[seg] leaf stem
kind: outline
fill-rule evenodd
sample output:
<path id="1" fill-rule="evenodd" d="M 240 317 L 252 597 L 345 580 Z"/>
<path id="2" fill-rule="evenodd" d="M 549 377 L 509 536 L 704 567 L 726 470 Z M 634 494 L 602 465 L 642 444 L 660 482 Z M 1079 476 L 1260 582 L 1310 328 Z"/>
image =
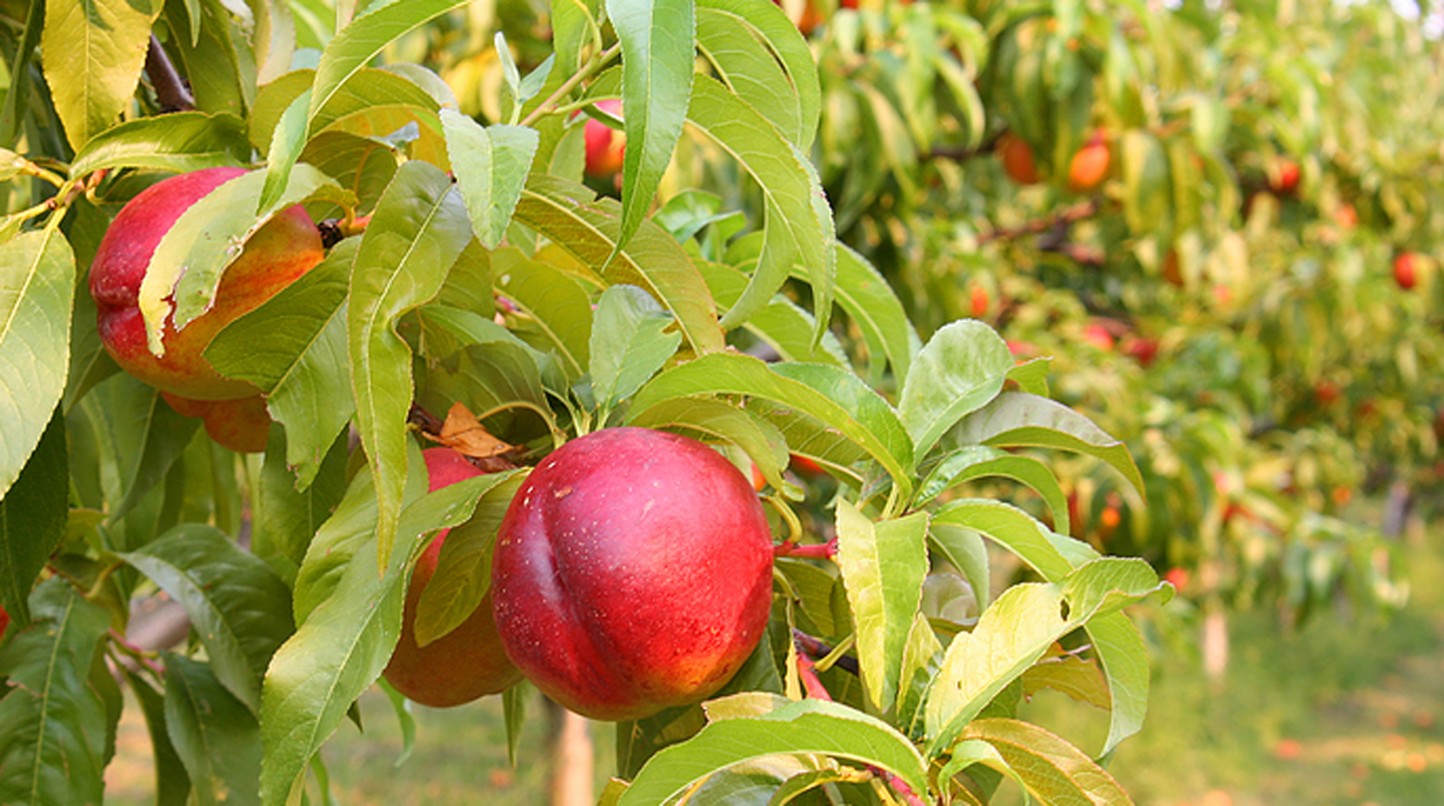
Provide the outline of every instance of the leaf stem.
<path id="1" fill-rule="evenodd" d="M 156 662 L 155 658 L 158 657 L 158 653 L 142 649 L 131 643 L 112 627 L 109 632 L 112 643 L 123 652 L 160 679 L 164 678 L 164 667 Z"/>
<path id="2" fill-rule="evenodd" d="M 557 104 L 575 88 L 601 71 L 621 50 L 620 41 L 606 50 L 594 56 L 576 73 L 571 76 L 546 99 L 520 121 L 520 125 L 529 126 L 545 115 L 553 113 Z"/>

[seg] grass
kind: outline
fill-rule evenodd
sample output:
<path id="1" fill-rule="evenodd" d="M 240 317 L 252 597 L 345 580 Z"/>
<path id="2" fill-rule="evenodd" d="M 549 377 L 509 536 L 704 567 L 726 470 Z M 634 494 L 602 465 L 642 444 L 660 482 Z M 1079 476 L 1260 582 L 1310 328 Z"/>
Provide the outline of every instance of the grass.
<path id="1" fill-rule="evenodd" d="M 1216 683 L 1203 680 L 1189 632 L 1181 633 L 1185 649 L 1157 658 L 1145 732 L 1123 744 L 1108 766 L 1140 804 L 1175 806 L 1256 806 L 1279 804 L 1377 804 L 1384 806 L 1444 804 L 1444 584 L 1444 533 L 1405 552 L 1414 594 L 1408 607 L 1388 620 L 1322 613 L 1299 629 L 1284 633 L 1270 613 L 1241 613 L 1231 616 L 1232 656 L 1226 679 Z M 402 745 L 400 726 L 386 698 L 374 691 L 361 700 L 364 734 L 347 722 L 323 751 L 335 798 L 340 804 L 472 804 L 483 798 L 487 806 L 545 803 L 547 776 L 545 722 L 535 705 L 521 736 L 518 765 L 508 763 L 500 699 L 494 697 L 458 709 L 414 708 L 417 734 L 411 758 L 397 767 Z M 118 740 L 119 753 L 108 774 L 108 803 L 149 803 L 152 781 L 145 730 L 130 706 Z M 1040 722 L 1090 751 L 1100 747 L 1107 728 L 1106 714 L 1047 691 L 1025 706 L 1024 717 Z M 613 768 L 611 726 L 593 724 L 598 792 Z"/>

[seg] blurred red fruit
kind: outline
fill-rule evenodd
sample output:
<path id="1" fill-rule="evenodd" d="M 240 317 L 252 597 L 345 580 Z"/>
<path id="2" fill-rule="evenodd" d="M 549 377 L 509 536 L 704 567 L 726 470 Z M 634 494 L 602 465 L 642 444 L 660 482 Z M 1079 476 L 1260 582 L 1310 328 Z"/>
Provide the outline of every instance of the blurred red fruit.
<path id="1" fill-rule="evenodd" d="M 613 177 L 622 170 L 624 160 L 626 136 L 623 132 L 616 131 L 595 118 L 590 118 L 586 121 L 584 132 L 586 159 L 585 173 L 591 178 L 604 179 Z M 622 112 L 620 99 L 605 99 L 595 104 L 598 109 L 619 118 Z"/>
<path id="2" fill-rule="evenodd" d="M 970 312 L 972 317 L 976 319 L 981 319 L 987 314 L 989 306 L 989 299 L 987 291 L 979 285 L 974 284 L 971 289 L 970 300 Z"/>
<path id="3" fill-rule="evenodd" d="M 1008 176 L 1019 184 L 1028 185 L 1037 183 L 1040 179 L 1031 147 L 1023 139 L 1008 131 L 997 140 L 996 151 Z"/>
<path id="4" fill-rule="evenodd" d="M 1072 158 L 1070 164 L 1068 186 L 1073 192 L 1084 192 L 1094 189 L 1103 182 L 1107 175 L 1110 163 L 1110 153 L 1103 133 L 1100 129 L 1092 137 Z"/>
<path id="5" fill-rule="evenodd" d="M 1393 263 L 1393 276 L 1398 286 L 1405 291 L 1411 291 L 1417 284 L 1417 271 L 1415 254 L 1405 251 L 1395 257 Z"/>

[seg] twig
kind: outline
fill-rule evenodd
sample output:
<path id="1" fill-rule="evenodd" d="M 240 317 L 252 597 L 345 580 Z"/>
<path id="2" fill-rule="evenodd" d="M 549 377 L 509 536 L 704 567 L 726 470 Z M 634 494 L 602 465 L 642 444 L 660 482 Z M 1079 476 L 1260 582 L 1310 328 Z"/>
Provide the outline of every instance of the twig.
<path id="1" fill-rule="evenodd" d="M 834 648 L 816 637 L 793 628 L 792 635 L 800 653 L 814 659 L 824 658 L 834 653 Z M 833 664 L 837 668 L 855 675 L 860 673 L 857 659 L 850 656 L 844 655 L 837 658 Z"/>
<path id="2" fill-rule="evenodd" d="M 1008 240 L 1028 235 L 1037 235 L 1045 233 L 1061 225 L 1065 226 L 1096 215 L 1100 209 L 1100 202 L 1096 199 L 1076 204 L 1048 217 L 1034 220 L 1014 228 L 1000 228 L 979 234 L 977 240 L 980 245 L 997 240 Z"/>
<path id="3" fill-rule="evenodd" d="M 145 63 L 145 72 L 155 90 L 157 99 L 165 112 L 190 111 L 196 108 L 194 96 L 188 84 L 176 69 L 158 38 L 152 34 Z"/>
<path id="4" fill-rule="evenodd" d="M 594 58 L 581 70 L 570 77 L 547 98 L 520 121 L 521 126 L 530 126 L 543 116 L 551 112 L 557 103 L 579 85 L 592 77 L 604 67 L 620 52 L 621 44 L 620 41 Z"/>

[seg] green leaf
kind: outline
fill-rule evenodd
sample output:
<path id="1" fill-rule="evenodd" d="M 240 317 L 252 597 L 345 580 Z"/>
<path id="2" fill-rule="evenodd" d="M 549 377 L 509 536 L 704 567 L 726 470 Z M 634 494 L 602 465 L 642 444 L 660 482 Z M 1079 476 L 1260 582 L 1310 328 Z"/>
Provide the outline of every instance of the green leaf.
<path id="1" fill-rule="evenodd" d="M 788 446 L 780 431 L 770 423 L 744 409 L 724 401 L 702 398 L 678 398 L 662 401 L 642 411 L 635 408 L 627 414 L 626 424 L 661 430 L 676 430 L 707 442 L 728 442 L 743 450 L 757 465 L 766 480 L 777 490 L 785 489 L 782 474 L 788 464 Z"/>
<path id="2" fill-rule="evenodd" d="M 454 528 L 447 534 L 437 561 L 436 570 L 424 589 L 417 605 L 415 631 L 417 645 L 423 647 L 460 626 L 478 607 L 489 590 L 491 581 L 491 564 L 496 535 L 502 519 L 525 475 L 520 470 L 488 475 L 479 492 L 475 512 L 467 522 Z"/>
<path id="3" fill-rule="evenodd" d="M 1013 359 L 1003 339 L 987 325 L 975 320 L 961 320 L 940 328 L 918 354 L 900 393 L 898 414 L 913 440 L 916 459 L 921 460 L 947 430 L 964 417 L 980 408 L 1000 393 L 1007 374 L 1013 367 Z"/>
<path id="4" fill-rule="evenodd" d="M 875 383 L 882 378 L 883 358 L 891 367 L 897 384 L 900 388 L 908 376 L 913 359 L 921 348 L 921 343 L 906 312 L 891 286 L 879 271 L 860 254 L 840 242 L 836 247 L 836 272 L 835 289 L 836 301 L 860 331 L 868 350 L 871 382 Z"/>
<path id="5" fill-rule="evenodd" d="M 301 581 L 309 572 L 305 565 L 298 579 L 296 594 L 298 610 L 307 599 L 315 604 L 304 612 L 299 629 L 276 653 L 266 674 L 261 713 L 263 755 L 260 779 L 263 804 L 286 804 L 289 791 L 309 760 L 343 720 L 357 697 L 382 674 L 399 637 L 407 570 L 434 530 L 456 526 L 472 515 L 481 487 L 492 480 L 478 476 L 417 498 L 402 514 L 397 532 L 408 541 L 400 550 L 381 555 L 374 537 L 363 527 L 359 534 L 346 535 L 349 542 L 342 558 L 333 558 L 326 580 L 311 583 L 311 590 L 303 591 Z M 319 534 L 307 558 L 325 557 L 327 545 Z M 390 557 L 382 573 L 377 574 L 376 556 Z M 410 475 L 425 489 L 425 475 L 419 471 Z M 365 493 L 367 485 L 352 485 Z"/>
<path id="6" fill-rule="evenodd" d="M 395 537 L 406 473 L 406 421 L 412 398 L 411 350 L 394 329 L 399 317 L 436 296 L 447 273 L 472 237 L 464 206 L 446 174 L 426 163 L 414 161 L 403 164 L 378 204 L 359 246 L 352 273 L 347 318 L 348 349 L 359 432 L 375 479 L 378 499 L 377 528 L 378 560 L 384 568 Z"/>
<path id="7" fill-rule="evenodd" d="M 401 737 L 402 747 L 393 766 L 399 768 L 409 759 L 414 749 L 415 742 L 416 724 L 415 719 L 411 712 L 410 701 L 389 683 L 383 676 L 376 684 L 383 692 L 392 706 L 393 712 L 396 716 Z"/>
<path id="8" fill-rule="evenodd" d="M 820 343 L 815 340 L 816 320 L 810 313 L 780 293 L 748 318 L 744 328 L 771 346 L 784 361 L 795 361 L 849 365 L 849 359 L 839 339 L 830 331 L 825 333 Z M 749 276 L 742 270 L 726 264 L 702 261 L 698 264 L 720 309 L 730 308 L 743 294 L 749 283 Z"/>
<path id="9" fill-rule="evenodd" d="M 1096 617 L 1112 613 L 1165 587 L 1146 563 L 1137 559 L 1104 558 L 1088 562 L 1066 576 L 1061 583 L 1022 583 L 1007 589 L 983 614 L 971 632 L 958 634 L 950 645 L 926 702 L 926 725 L 931 740 L 927 754 L 933 758 L 952 743 L 961 731 L 994 697 L 1043 656 L 1052 643 Z"/>
<path id="10" fill-rule="evenodd" d="M 623 163 L 622 218 L 616 249 L 620 250 L 638 230 L 656 194 L 661 179 L 679 139 L 693 87 L 695 48 L 695 12 L 693 0 L 606 0 L 607 14 L 620 42 L 622 53 L 622 89 L 627 145 Z"/>
<path id="11" fill-rule="evenodd" d="M 469 117 L 445 108 L 441 113 L 450 161 L 476 236 L 487 249 L 496 249 L 502 241 L 526 181 L 528 171 L 539 144 L 539 133 L 533 128 L 501 124 L 483 128 Z"/>
<path id="12" fill-rule="evenodd" d="M 1134 128 L 1124 133 L 1119 149 L 1122 175 L 1125 189 L 1124 204 L 1124 215 L 1130 229 L 1136 233 L 1149 233 L 1158 231 L 1161 226 L 1167 226 L 1167 215 L 1160 221 L 1159 212 L 1171 210 L 1173 200 L 1167 155 L 1156 137 L 1144 129 Z"/>
<path id="13" fill-rule="evenodd" d="M 0 652 L 0 678 L 10 684 L 0 703 L 0 802 L 32 804 L 101 803 L 107 738 L 107 705 L 88 679 L 100 653 L 102 640 L 110 626 L 110 615 L 101 607 L 86 600 L 61 578 L 53 577 L 37 587 L 30 600 L 34 625 L 8 637 Z"/>
<path id="14" fill-rule="evenodd" d="M 533 175 L 516 208 L 514 218 L 545 237 L 583 267 L 609 284 L 631 284 L 645 289 L 677 318 L 681 331 L 697 353 L 718 352 L 726 347 L 722 331 L 718 326 L 715 307 L 702 276 L 680 245 L 658 226 L 649 222 L 640 225 L 633 238 L 612 258 L 613 252 L 620 247 L 617 203 L 599 199 L 583 186 L 553 177 Z"/>
<path id="15" fill-rule="evenodd" d="M 944 649 L 925 615 L 916 611 L 902 653 L 899 691 L 896 710 L 896 723 L 910 735 L 919 737 L 923 731 L 923 710 L 929 686 L 938 673 L 944 654 Z"/>
<path id="16" fill-rule="evenodd" d="M 1044 803 L 1115 804 L 1119 806 L 1131 806 L 1132 799 L 1110 774 L 1068 742 L 1036 725 L 1014 719 L 980 719 L 970 723 L 962 735 L 965 740 L 982 740 L 994 747 L 1028 789 Z"/>
<path id="17" fill-rule="evenodd" d="M 632 285 L 616 285 L 608 288 L 598 300 L 589 346 L 591 386 L 600 409 L 605 412 L 619 401 L 630 396 L 655 374 L 676 351 L 681 342 L 681 333 L 667 330 L 674 320 L 645 290 Z"/>
<path id="18" fill-rule="evenodd" d="M 957 445 L 982 444 L 1000 447 L 1031 447 L 1052 448 L 1081 453 L 1099 458 L 1117 470 L 1141 493 L 1144 487 L 1142 478 L 1125 444 L 1105 433 L 1081 414 L 1055 401 L 1022 392 L 1006 392 L 999 395 L 988 405 L 959 423 L 949 435 L 949 440 Z"/>
<path id="19" fill-rule="evenodd" d="M 1066 496 L 1052 471 L 1045 463 L 1033 458 L 983 446 L 968 446 L 946 455 L 930 469 L 921 484 L 913 505 L 920 507 L 948 490 L 966 482 L 985 477 L 1001 477 L 1011 479 L 1029 487 L 1042 496 L 1048 505 L 1057 531 L 1065 535 L 1071 532 Z"/>
<path id="20" fill-rule="evenodd" d="M 259 804 L 257 785 L 260 771 L 259 730 L 255 717 L 216 677 L 211 666 L 171 653 L 164 653 L 166 687 L 164 703 L 165 723 L 176 752 L 187 772 L 198 804 Z"/>
<path id="21" fill-rule="evenodd" d="M 0 604 L 16 626 L 24 626 L 30 622 L 28 599 L 33 585 L 53 552 L 66 534 L 69 510 L 69 479 L 65 420 L 57 412 L 43 434 L 35 451 L 15 482 L 0 500 Z"/>
<path id="22" fill-rule="evenodd" d="M 15 482 L 41 438 L 64 390 L 69 357 L 70 323 L 75 283 L 75 261 L 67 240 L 54 229 L 22 234 L 0 246 L 0 355 L 6 356 L 0 371 L 0 422 L 4 423 L 4 438 L 0 440 L 0 499 Z"/>
<path id="23" fill-rule="evenodd" d="M 973 529 L 939 521 L 933 521 L 929 532 L 934 549 L 940 553 L 944 559 L 961 573 L 972 589 L 980 609 L 985 608 L 991 600 L 991 591 L 989 571 L 990 564 L 987 548 L 980 533 Z"/>
<path id="24" fill-rule="evenodd" d="M 803 151 L 810 150 L 817 128 L 821 104 L 821 94 L 815 61 L 805 39 L 780 7 L 765 8 L 738 0 L 701 0 L 697 7 L 699 51 L 716 67 L 720 79 L 740 98 L 755 108 Z"/>
<path id="25" fill-rule="evenodd" d="M 524 679 L 502 692 L 504 719 L 507 735 L 508 762 L 515 768 L 521 731 L 524 724 L 527 700 L 532 688 Z"/>
<path id="26" fill-rule="evenodd" d="M 311 483 L 325 455 L 354 412 L 346 338 L 347 297 L 353 265 L 361 239 L 350 238 L 336 245 L 322 262 L 253 311 L 222 328 L 207 348 L 204 356 L 220 374 L 250 382 L 265 392 L 269 414 L 286 427 L 287 463 L 297 468 L 300 487 Z"/>
<path id="27" fill-rule="evenodd" d="M 881 463 L 905 494 L 909 493 L 912 481 L 905 468 L 912 462 L 912 449 L 908 437 L 888 404 L 847 371 L 823 365 L 769 365 L 759 359 L 739 354 L 718 354 L 705 356 L 662 372 L 635 395 L 632 404 L 638 412 L 671 398 L 723 394 L 741 394 L 763 398 L 810 415 L 840 433 Z"/>
<path id="28" fill-rule="evenodd" d="M 1098 660 L 1102 664 L 1111 699 L 1110 730 L 1100 756 L 1107 756 L 1125 739 L 1141 731 L 1146 715 L 1151 682 L 1147 648 L 1144 638 L 1137 626 L 1121 612 L 1093 619 L 1085 626 Z"/>
<path id="29" fill-rule="evenodd" d="M 311 92 L 307 90 L 298 95 L 281 115 L 271 139 L 264 182 L 256 206 L 257 214 L 269 208 L 281 199 L 289 183 L 291 173 L 306 144 L 307 124 L 306 114 Z"/>
<path id="30" fill-rule="evenodd" d="M 213 114 L 191 111 L 126 121 L 95 136 L 77 154 L 70 167 L 70 177 L 79 178 L 103 169 L 130 167 L 184 173 L 212 167 L 241 165 L 250 158 L 250 148 L 245 135 L 245 124 L 232 114 Z"/>
<path id="31" fill-rule="evenodd" d="M 618 802 L 623 806 L 665 803 L 708 775 L 736 763 L 777 754 L 821 754 L 863 762 L 895 773 L 917 793 L 928 792 L 925 764 L 909 740 L 884 722 L 838 703 L 810 699 L 787 704 L 764 716 L 727 719 L 710 723 L 691 739 L 660 751 L 646 763 Z"/>
<path id="32" fill-rule="evenodd" d="M 125 678 L 140 707 L 145 720 L 150 740 L 155 773 L 155 806 L 187 806 L 191 787 L 189 776 L 176 751 L 166 726 L 163 696 L 144 678 L 128 670 L 123 670 Z"/>
<path id="33" fill-rule="evenodd" d="M 863 684 L 871 704 L 881 712 L 891 711 L 898 693 L 901 664 L 913 618 L 920 605 L 923 581 L 928 569 L 925 541 L 928 525 L 927 513 L 919 512 L 906 517 L 874 523 L 848 501 L 841 499 L 836 507 L 838 548 L 837 558 L 854 622 Z"/>
<path id="34" fill-rule="evenodd" d="M 68 142 L 78 150 L 97 134 L 115 124 L 136 89 L 146 57 L 151 28 L 163 5 L 159 0 L 90 0 L 81 4 L 70 0 L 46 0 L 46 19 L 41 39 L 42 65 L 54 107 L 64 125 Z"/>
<path id="35" fill-rule="evenodd" d="M 555 354 L 568 378 L 573 381 L 580 377 L 590 362 L 589 338 L 593 328 L 593 313 L 591 299 L 582 285 L 560 270 L 546 263 L 529 259 L 515 248 L 504 248 L 493 254 L 493 267 L 497 290 L 528 317 L 523 321 L 512 324 L 513 330 L 535 348 Z"/>
<path id="36" fill-rule="evenodd" d="M 240 702 L 255 712 L 260 706 L 261 680 L 273 652 L 292 632 L 290 597 L 287 587 L 264 562 L 239 547 L 218 530 L 201 524 L 181 524 L 138 551 L 120 555 L 183 605 L 206 651 L 216 677 Z"/>
<path id="37" fill-rule="evenodd" d="M 191 37 L 172 36 L 166 43 L 167 52 L 177 63 L 193 91 L 198 109 L 209 112 L 226 112 L 243 118 L 256 93 L 256 74 L 253 51 L 239 22 L 228 6 L 228 0 L 193 0 L 200 13 L 199 18 L 192 17 L 184 27 L 191 31 Z M 172 4 L 166 11 L 166 17 L 172 31 L 180 31 L 178 7 Z"/>
<path id="38" fill-rule="evenodd" d="M 260 473 L 258 511 L 253 511 L 253 524 L 258 531 L 253 541 L 253 551 L 267 560 L 278 554 L 299 567 L 312 538 L 344 496 L 346 485 L 347 439 L 339 435 L 302 490 L 298 490 L 300 482 L 291 471 L 283 451 L 287 440 L 273 427 Z"/>
<path id="39" fill-rule="evenodd" d="M 332 103 L 336 102 L 357 74 L 392 41 L 440 15 L 465 4 L 465 0 L 410 0 L 402 3 L 389 3 L 354 19 L 327 44 L 317 67 L 308 117 L 308 129 L 313 135 L 319 131 L 317 121 L 327 114 Z"/>
<path id="40" fill-rule="evenodd" d="M 200 424 L 199 419 L 183 417 L 166 404 L 155 389 L 126 374 L 120 374 L 99 385 L 82 402 L 82 406 L 103 433 L 108 456 L 117 466 L 116 478 L 107 480 L 106 494 L 110 505 L 107 521 L 112 524 L 121 520 L 159 484 L 182 454 Z"/>
<path id="41" fill-rule="evenodd" d="M 1010 504 L 989 499 L 960 499 L 948 503 L 934 512 L 934 524 L 959 526 L 980 532 L 1007 548 L 1050 581 L 1062 580 L 1075 566 L 1055 543 L 1051 532 L 1041 523 L 1024 511 Z"/>
<path id="42" fill-rule="evenodd" d="M 815 338 L 820 338 L 831 312 L 836 259 L 832 218 L 811 160 L 756 112 L 714 79 L 704 77 L 697 79 L 686 119 L 739 162 L 758 184 L 763 196 L 765 214 L 762 251 L 748 288 L 722 319 L 724 330 L 740 325 L 769 301 L 787 279 L 796 264 L 802 265 L 812 286 L 817 320 Z"/>

